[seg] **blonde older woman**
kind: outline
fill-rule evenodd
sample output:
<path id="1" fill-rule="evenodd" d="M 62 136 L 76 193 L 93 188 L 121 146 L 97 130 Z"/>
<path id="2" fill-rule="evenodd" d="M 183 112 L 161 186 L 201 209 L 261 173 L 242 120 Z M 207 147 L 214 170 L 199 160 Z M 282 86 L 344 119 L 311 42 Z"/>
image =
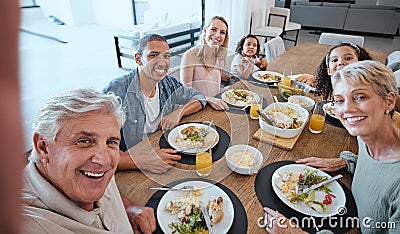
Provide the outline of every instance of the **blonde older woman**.
<path id="1" fill-rule="evenodd" d="M 350 64 L 332 75 L 333 93 L 336 113 L 343 125 L 351 135 L 357 136 L 359 146 L 358 156 L 350 152 L 342 152 L 340 158 L 331 159 L 311 158 L 302 159 L 296 162 L 320 168 L 327 171 L 335 170 L 347 166 L 348 170 L 354 174 L 352 190 L 357 206 L 361 229 L 362 233 L 400 233 L 400 140 L 400 129 L 393 118 L 397 95 L 396 81 L 393 73 L 387 66 L 375 61 L 362 61 Z M 275 233 L 273 228 L 270 233 Z"/>
<path id="2" fill-rule="evenodd" d="M 199 39 L 199 44 L 185 52 L 182 59 L 181 64 L 180 78 L 182 83 L 199 91 L 206 96 L 208 104 L 210 104 L 215 110 L 224 110 L 228 109 L 227 104 L 220 99 L 213 97 L 220 93 L 220 89 L 221 79 L 226 80 L 230 79 L 223 72 L 226 57 L 229 38 L 228 33 L 228 23 L 222 16 L 213 16 L 210 20 L 204 27 Z"/>

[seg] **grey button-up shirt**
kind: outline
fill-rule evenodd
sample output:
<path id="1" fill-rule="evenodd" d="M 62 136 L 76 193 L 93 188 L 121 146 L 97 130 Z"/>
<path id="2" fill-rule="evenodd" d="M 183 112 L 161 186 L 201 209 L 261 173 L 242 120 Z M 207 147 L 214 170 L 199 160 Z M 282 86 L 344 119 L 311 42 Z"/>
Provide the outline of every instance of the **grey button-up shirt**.
<path id="1" fill-rule="evenodd" d="M 125 151 L 140 142 L 147 136 L 144 132 L 144 128 L 146 120 L 144 98 L 140 86 L 137 68 L 131 72 L 121 77 L 112 80 L 109 84 L 103 91 L 105 93 L 112 92 L 121 98 L 123 106 L 125 107 L 127 115 L 126 121 L 121 130 L 121 139 L 120 150 Z M 206 98 L 199 92 L 182 84 L 172 76 L 166 76 L 158 83 L 160 104 L 160 110 L 163 117 L 174 111 L 175 105 L 184 105 L 191 99 L 199 100 L 204 107 L 206 104 Z"/>

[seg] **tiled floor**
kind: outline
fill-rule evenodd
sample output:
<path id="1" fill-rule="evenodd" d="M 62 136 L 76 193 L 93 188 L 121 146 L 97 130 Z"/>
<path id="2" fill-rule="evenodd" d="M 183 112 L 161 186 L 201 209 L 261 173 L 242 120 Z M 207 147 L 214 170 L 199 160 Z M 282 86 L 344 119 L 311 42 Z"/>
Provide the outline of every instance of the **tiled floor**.
<path id="1" fill-rule="evenodd" d="M 74 27 L 56 25 L 43 17 L 39 8 L 21 8 L 22 14 L 21 29 L 44 34 L 69 43 L 64 43 L 54 40 L 36 36 L 24 31 L 20 32 L 20 80 L 22 91 L 21 101 L 26 141 L 26 149 L 30 148 L 32 132 L 31 127 L 33 118 L 45 100 L 51 95 L 70 88 L 79 87 L 91 87 L 100 90 L 112 79 L 127 72 L 118 68 L 113 43 L 113 35 L 119 31 L 115 28 L 95 25 Z M 389 52 L 400 49 L 400 37 L 392 39 L 366 36 L 364 46 L 368 49 Z M 310 34 L 310 30 L 300 30 L 299 42 L 304 41 L 317 42 L 320 35 Z M 174 57 L 171 63 L 172 67 L 180 64 L 180 57 Z M 290 42 L 285 44 L 288 51 L 294 44 Z"/>

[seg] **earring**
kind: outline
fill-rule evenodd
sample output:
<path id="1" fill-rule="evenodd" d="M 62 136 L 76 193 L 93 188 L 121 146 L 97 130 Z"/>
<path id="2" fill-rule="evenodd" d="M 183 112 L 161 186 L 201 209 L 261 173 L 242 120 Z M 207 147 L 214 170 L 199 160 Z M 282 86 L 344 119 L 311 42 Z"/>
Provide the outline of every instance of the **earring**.
<path id="1" fill-rule="evenodd" d="M 389 114 L 389 112 L 391 111 L 387 110 L 386 109 L 385 114 Z"/>

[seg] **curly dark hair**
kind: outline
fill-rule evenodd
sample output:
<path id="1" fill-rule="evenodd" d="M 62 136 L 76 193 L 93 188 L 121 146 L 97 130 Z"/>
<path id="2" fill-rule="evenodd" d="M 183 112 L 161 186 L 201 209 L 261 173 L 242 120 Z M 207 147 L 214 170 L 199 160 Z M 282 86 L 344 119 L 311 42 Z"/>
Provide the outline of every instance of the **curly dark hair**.
<path id="1" fill-rule="evenodd" d="M 372 60 L 372 58 L 367 51 L 363 48 L 353 44 L 349 43 L 341 43 L 331 48 L 330 50 L 321 62 L 317 70 L 316 78 L 317 80 L 316 90 L 315 92 L 317 96 L 323 96 L 323 99 L 326 100 L 330 99 L 332 95 L 333 89 L 331 81 L 331 77 L 327 72 L 328 65 L 327 62 L 332 51 L 337 48 L 340 47 L 344 46 L 348 46 L 352 48 L 357 52 L 358 58 L 359 61 L 368 60 Z"/>
<path id="2" fill-rule="evenodd" d="M 260 44 L 258 39 L 255 35 L 249 34 L 248 34 L 245 36 L 239 41 L 235 50 L 235 52 L 241 55 L 242 55 L 243 48 L 245 40 L 248 38 L 252 38 L 256 39 L 257 43 L 257 48 L 255 56 L 259 56 L 260 52 Z"/>

